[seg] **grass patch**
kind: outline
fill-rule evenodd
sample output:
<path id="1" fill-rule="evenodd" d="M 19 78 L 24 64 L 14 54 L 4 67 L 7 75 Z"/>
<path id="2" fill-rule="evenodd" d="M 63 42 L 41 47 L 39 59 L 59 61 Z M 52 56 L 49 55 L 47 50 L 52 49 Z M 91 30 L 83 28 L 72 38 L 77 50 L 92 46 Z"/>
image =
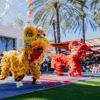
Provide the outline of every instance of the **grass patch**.
<path id="1" fill-rule="evenodd" d="M 96 79 L 89 80 L 82 82 L 76 83 L 68 85 L 62 86 L 55 88 L 45 90 L 41 91 L 39 91 L 35 92 L 22 95 L 17 96 L 10 98 L 4 100 L 100 100 L 100 78 L 98 78 Z"/>

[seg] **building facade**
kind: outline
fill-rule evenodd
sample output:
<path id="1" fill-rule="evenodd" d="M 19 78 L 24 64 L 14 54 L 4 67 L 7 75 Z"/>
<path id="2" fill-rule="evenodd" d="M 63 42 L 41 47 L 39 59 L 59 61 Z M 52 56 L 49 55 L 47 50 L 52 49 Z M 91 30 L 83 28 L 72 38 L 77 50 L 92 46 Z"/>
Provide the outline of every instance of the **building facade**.
<path id="1" fill-rule="evenodd" d="M 21 48 L 24 42 L 23 39 L 23 31 L 9 27 L 1 25 L 0 26 L 0 52 L 12 50 L 15 50 L 13 49 L 20 51 Z"/>

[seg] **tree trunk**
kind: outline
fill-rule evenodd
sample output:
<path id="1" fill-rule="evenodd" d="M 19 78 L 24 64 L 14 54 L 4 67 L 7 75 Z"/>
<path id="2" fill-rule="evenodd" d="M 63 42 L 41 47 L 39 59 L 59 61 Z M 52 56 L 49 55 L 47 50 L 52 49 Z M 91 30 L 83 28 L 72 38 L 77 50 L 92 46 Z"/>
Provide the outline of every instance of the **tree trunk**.
<path id="1" fill-rule="evenodd" d="M 82 20 L 82 27 L 83 39 L 84 43 L 85 41 L 85 26 L 84 28 L 85 22 L 84 24 L 85 17 L 83 15 Z"/>
<path id="2" fill-rule="evenodd" d="M 56 36 L 55 25 L 55 20 L 53 20 L 53 26 L 54 38 L 54 42 L 57 43 Z M 55 47 L 56 55 L 57 53 L 57 48 Z"/>
<path id="3" fill-rule="evenodd" d="M 59 6 L 57 6 L 56 11 L 57 23 L 57 37 L 58 43 L 62 42 L 60 40 L 60 29 L 59 16 Z M 61 51 L 60 47 L 58 50 L 59 54 Z"/>
<path id="4" fill-rule="evenodd" d="M 82 27 L 83 39 L 84 43 L 85 41 L 85 26 L 84 28 L 85 22 L 85 16 L 83 14 L 82 21 Z M 85 64 L 86 60 L 86 53 L 85 56 L 83 57 L 83 61 Z"/>

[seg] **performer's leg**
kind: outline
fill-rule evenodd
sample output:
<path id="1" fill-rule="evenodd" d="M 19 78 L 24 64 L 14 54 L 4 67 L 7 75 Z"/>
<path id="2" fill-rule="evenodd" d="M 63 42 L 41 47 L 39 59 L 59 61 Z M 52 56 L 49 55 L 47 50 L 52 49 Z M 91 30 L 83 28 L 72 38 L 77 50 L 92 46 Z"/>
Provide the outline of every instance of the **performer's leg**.
<path id="1" fill-rule="evenodd" d="M 59 66 L 56 65 L 55 71 L 56 75 L 63 76 L 65 75 L 63 74 L 62 73 L 62 65 L 57 65 Z"/>
<path id="2" fill-rule="evenodd" d="M 71 69 L 68 71 L 68 76 L 74 76 L 74 74 L 75 70 Z"/>
<path id="3" fill-rule="evenodd" d="M 9 69 L 6 63 L 5 65 L 1 67 L 1 71 L 0 80 L 4 80 L 9 74 Z"/>
<path id="4" fill-rule="evenodd" d="M 70 70 L 68 72 L 68 76 L 74 76 L 74 74 L 76 71 L 76 67 L 74 65 L 73 67 L 71 66 Z"/>
<path id="5" fill-rule="evenodd" d="M 19 75 L 18 72 L 19 71 L 12 71 L 12 76 L 15 80 L 16 81 L 21 81 L 24 77 L 24 73 L 23 75 Z"/>
<path id="6" fill-rule="evenodd" d="M 76 74 L 76 76 L 81 76 L 81 66 L 79 65 L 77 65 Z"/>
<path id="7" fill-rule="evenodd" d="M 20 81 L 24 78 L 24 74 L 23 76 L 18 76 L 16 79 L 15 77 L 15 81 Z"/>
<path id="8" fill-rule="evenodd" d="M 37 63 L 38 62 L 30 62 L 29 65 L 29 69 L 32 75 L 33 82 L 32 83 L 32 84 L 36 84 L 36 80 L 40 78 L 40 74 L 41 74 L 40 68 Z"/>

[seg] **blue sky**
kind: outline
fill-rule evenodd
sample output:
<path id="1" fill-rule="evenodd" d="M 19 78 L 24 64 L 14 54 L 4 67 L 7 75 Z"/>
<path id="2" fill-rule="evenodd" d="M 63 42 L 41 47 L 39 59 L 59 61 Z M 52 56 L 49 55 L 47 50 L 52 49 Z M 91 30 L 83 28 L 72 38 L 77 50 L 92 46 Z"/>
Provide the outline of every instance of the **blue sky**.
<path id="1" fill-rule="evenodd" d="M 13 19 L 17 18 L 17 17 L 22 18 L 23 20 L 26 20 L 26 16 L 27 16 L 27 4 L 26 4 L 26 0 L 9 0 L 10 1 L 10 8 L 8 10 L 7 14 L 0 19 L 0 23 L 6 25 L 13 22 Z M 0 7 L 1 10 L 3 10 L 3 9 L 1 9 L 1 7 L 3 7 L 3 5 L 0 4 L 0 6 L 2 6 Z M 3 0 L 4 2 L 0 2 L 4 4 L 5 0 Z M 3 12 L 3 11 L 2 12 Z"/>
<path id="2" fill-rule="evenodd" d="M 10 5 L 11 5 L 6 15 L 0 19 L 0 23 L 4 25 L 8 25 L 8 24 L 13 22 L 13 19 L 18 18 L 16 17 L 22 18 L 25 22 L 27 18 L 26 19 L 27 13 L 27 7 L 26 0 L 11 0 Z M 62 33 L 61 36 L 61 40 L 63 41 L 67 41 L 74 40 L 80 38 L 82 38 L 82 34 L 79 34 L 77 31 L 76 33 L 72 32 L 66 32 L 66 38 Z M 93 32 L 91 28 L 89 26 L 86 33 L 86 39 L 99 38 L 100 38 L 100 28 L 97 28 L 97 31 Z M 51 34 L 53 32 L 50 32 L 50 34 L 47 35 L 47 37 L 49 40 L 53 40 L 53 35 Z"/>
<path id="3" fill-rule="evenodd" d="M 97 28 L 97 31 L 92 31 L 92 30 L 89 26 L 86 33 L 86 39 L 100 38 L 100 28 Z M 66 40 L 71 41 L 69 40 L 74 40 L 80 38 L 82 38 L 82 34 L 80 34 L 76 32 L 77 33 L 67 33 L 66 36 Z M 63 37 L 64 37 L 64 36 L 63 35 Z"/>

